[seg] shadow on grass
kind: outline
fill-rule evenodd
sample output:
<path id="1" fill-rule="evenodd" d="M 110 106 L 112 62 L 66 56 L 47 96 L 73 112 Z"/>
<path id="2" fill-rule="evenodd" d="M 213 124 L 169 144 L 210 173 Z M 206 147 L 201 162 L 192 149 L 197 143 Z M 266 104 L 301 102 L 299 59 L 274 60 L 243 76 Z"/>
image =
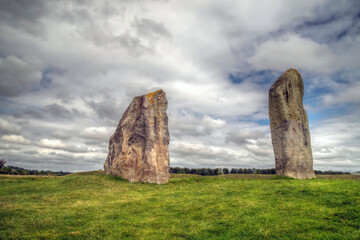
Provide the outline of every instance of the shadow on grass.
<path id="1" fill-rule="evenodd" d="M 128 183 L 129 182 L 125 179 L 120 177 L 121 176 L 116 176 L 109 174 L 104 176 L 109 180 L 113 181 L 124 182 Z"/>

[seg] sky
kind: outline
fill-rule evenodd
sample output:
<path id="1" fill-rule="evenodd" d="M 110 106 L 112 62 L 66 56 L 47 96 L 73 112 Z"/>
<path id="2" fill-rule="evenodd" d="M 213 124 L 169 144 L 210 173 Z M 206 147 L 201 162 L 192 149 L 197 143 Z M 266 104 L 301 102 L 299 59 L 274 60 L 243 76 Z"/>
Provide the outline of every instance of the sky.
<path id="1" fill-rule="evenodd" d="M 215 1 L 211 0 L 153 1 L 138 0 L 106 1 L 87 0 L 69 1 L 35 0 L 0 0 L 0 156 L 10 165 L 31 169 L 75 172 L 102 169 L 108 152 L 108 142 L 125 110 L 135 96 L 142 95 L 162 88 L 167 94 L 170 138 L 169 152 L 171 166 L 195 168 L 209 167 L 240 168 L 274 168 L 275 164 L 270 132 L 268 110 L 268 90 L 278 77 L 289 68 L 296 68 L 302 76 L 305 88 L 304 105 L 309 118 L 314 164 L 314 169 L 323 170 L 356 171 L 360 169 L 360 1 L 350 1 L 306 0 L 302 1 L 288 0 L 261 1 L 257 0 Z"/>

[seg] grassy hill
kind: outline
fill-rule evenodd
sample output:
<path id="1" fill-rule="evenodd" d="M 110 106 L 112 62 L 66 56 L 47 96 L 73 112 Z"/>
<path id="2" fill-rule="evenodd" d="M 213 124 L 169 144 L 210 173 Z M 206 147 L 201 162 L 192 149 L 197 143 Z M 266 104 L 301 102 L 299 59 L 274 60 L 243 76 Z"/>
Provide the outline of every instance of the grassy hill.
<path id="1" fill-rule="evenodd" d="M 101 170 L 58 177 L 40 176 L 36 177 L 0 176 L 0 239 L 360 239 L 360 176 L 346 175 L 321 176 L 317 179 L 307 180 L 296 180 L 279 178 L 269 175 L 243 175 L 235 174 L 207 177 L 191 175 L 172 174 L 169 184 L 162 185 L 135 183 L 131 184 L 119 178 L 105 175 Z"/>

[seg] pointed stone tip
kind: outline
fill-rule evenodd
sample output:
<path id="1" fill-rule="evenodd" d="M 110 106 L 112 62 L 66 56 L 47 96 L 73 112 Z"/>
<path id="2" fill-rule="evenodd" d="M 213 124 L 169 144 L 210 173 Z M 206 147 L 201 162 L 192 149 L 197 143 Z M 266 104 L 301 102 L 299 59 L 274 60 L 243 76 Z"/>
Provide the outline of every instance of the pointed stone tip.
<path id="1" fill-rule="evenodd" d="M 149 92 L 151 93 L 146 94 L 146 97 L 149 99 L 147 100 L 152 99 L 154 98 L 156 94 L 165 94 L 165 92 L 161 89 L 158 90 L 153 92 Z"/>
<path id="2" fill-rule="evenodd" d="M 154 94 L 165 94 L 165 91 L 161 90 L 163 89 L 158 89 L 158 90 L 151 92 L 150 92 L 146 94 L 140 95 L 133 98 L 136 99 L 140 99 L 142 97 L 147 96 L 148 98 L 152 98 L 156 95 Z"/>
<path id="3" fill-rule="evenodd" d="M 277 87 L 282 84 L 283 84 L 291 79 L 299 79 L 302 83 L 302 78 L 300 74 L 297 70 L 293 68 L 290 68 L 284 72 L 273 84 L 269 90 L 269 94 L 270 93 Z"/>
<path id="4" fill-rule="evenodd" d="M 155 93 L 160 94 L 166 94 L 165 91 L 161 90 L 163 89 L 157 89 L 159 90 L 155 91 Z"/>
<path id="5" fill-rule="evenodd" d="M 150 95 L 155 95 L 157 93 L 165 93 L 162 89 L 159 89 L 157 90 L 146 94 L 144 94 L 149 96 Z"/>
<path id="6" fill-rule="evenodd" d="M 149 93 L 163 92 L 163 90 L 161 89 L 157 89 L 159 90 L 156 90 L 152 92 Z"/>
<path id="7" fill-rule="evenodd" d="M 293 68 L 289 68 L 289 69 L 285 71 L 282 75 L 282 76 L 285 75 L 292 74 L 296 74 L 300 79 L 301 77 L 301 76 L 299 72 L 298 73 L 297 69 Z"/>

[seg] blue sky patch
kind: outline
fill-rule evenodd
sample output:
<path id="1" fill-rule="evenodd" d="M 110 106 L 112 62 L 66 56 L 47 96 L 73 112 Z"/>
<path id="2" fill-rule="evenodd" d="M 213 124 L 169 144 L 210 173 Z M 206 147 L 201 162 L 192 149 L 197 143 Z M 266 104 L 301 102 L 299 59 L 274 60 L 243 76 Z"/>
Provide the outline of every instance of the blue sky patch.
<path id="1" fill-rule="evenodd" d="M 261 71 L 239 72 L 235 73 L 231 73 L 228 75 L 228 79 L 234 84 L 239 84 L 245 81 L 246 80 L 250 80 L 255 82 L 259 84 L 263 84 L 275 82 L 276 80 L 281 74 L 273 71 L 267 70 L 263 70 Z"/>

